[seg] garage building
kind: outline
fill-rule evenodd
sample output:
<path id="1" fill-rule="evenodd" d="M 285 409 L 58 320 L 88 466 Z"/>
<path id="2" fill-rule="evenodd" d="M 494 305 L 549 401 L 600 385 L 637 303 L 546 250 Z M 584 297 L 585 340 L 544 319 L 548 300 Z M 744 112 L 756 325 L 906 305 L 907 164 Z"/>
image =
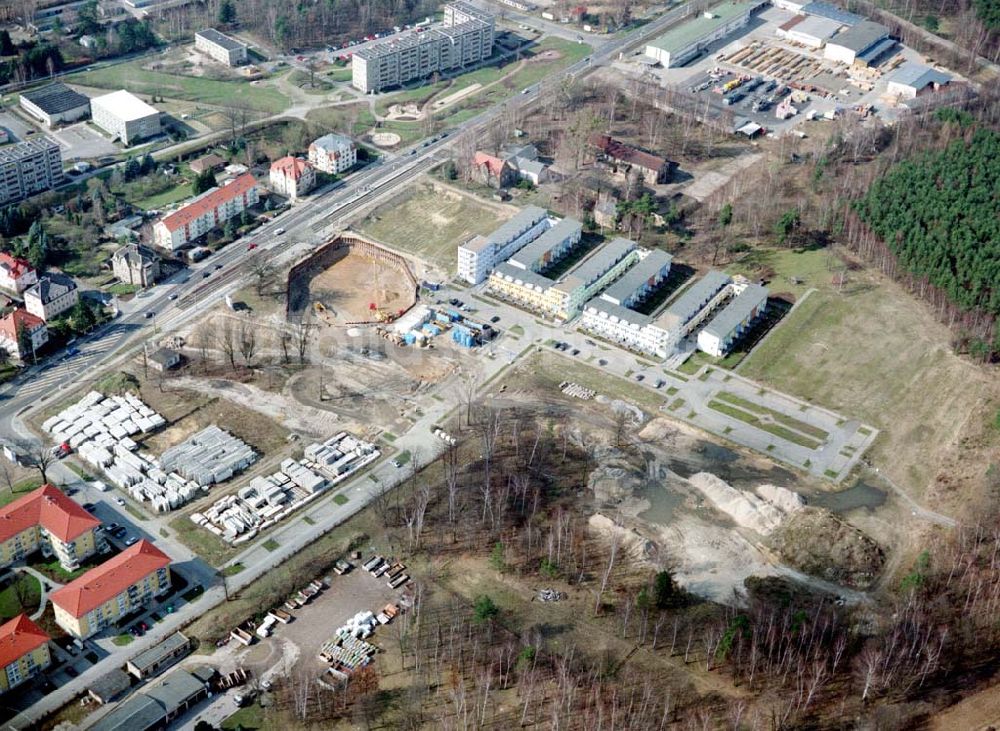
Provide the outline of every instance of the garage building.
<path id="1" fill-rule="evenodd" d="M 778 28 L 777 35 L 781 38 L 814 49 L 820 48 L 844 26 L 841 22 L 820 16 L 810 16 L 798 15 Z"/>
<path id="2" fill-rule="evenodd" d="M 120 90 L 91 100 L 91 112 L 94 123 L 121 141 L 126 146 L 143 139 L 161 134 L 160 112 L 126 90 Z"/>
<path id="3" fill-rule="evenodd" d="M 689 20 L 683 22 L 651 42 L 646 46 L 645 55 L 660 63 L 665 68 L 680 67 L 697 57 L 712 43 L 722 39 L 739 29 L 748 25 L 751 15 L 763 7 L 769 5 L 769 0 L 728 0 Z"/>
<path id="4" fill-rule="evenodd" d="M 870 21 L 864 21 L 848 28 L 827 41 L 824 57 L 828 60 L 849 65 L 869 65 L 896 44 L 889 37 L 889 30 L 883 25 Z"/>
<path id="5" fill-rule="evenodd" d="M 951 82 L 951 77 L 930 67 L 912 62 L 906 62 L 890 77 L 887 88 L 888 95 L 897 96 L 903 99 L 913 99 L 920 95 L 937 90 Z"/>
<path id="6" fill-rule="evenodd" d="M 55 124 L 73 122 L 87 117 L 90 113 L 90 99 L 86 96 L 79 93 L 62 83 L 54 83 L 38 89 L 20 94 L 20 105 L 27 113 L 43 122 L 50 128 Z"/>

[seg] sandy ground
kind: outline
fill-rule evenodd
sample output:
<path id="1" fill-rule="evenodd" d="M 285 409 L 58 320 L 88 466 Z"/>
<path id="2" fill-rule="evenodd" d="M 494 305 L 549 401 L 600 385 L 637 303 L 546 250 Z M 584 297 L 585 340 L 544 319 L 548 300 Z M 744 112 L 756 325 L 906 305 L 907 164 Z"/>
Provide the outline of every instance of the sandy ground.
<path id="1" fill-rule="evenodd" d="M 371 319 L 372 314 L 369 308 L 372 303 L 390 312 L 409 307 L 413 303 L 414 295 L 404 274 L 396 269 L 379 264 L 362 256 L 351 254 L 346 257 L 312 279 L 310 286 L 313 301 L 322 303 L 332 318 L 334 323 L 343 324 L 347 322 Z"/>

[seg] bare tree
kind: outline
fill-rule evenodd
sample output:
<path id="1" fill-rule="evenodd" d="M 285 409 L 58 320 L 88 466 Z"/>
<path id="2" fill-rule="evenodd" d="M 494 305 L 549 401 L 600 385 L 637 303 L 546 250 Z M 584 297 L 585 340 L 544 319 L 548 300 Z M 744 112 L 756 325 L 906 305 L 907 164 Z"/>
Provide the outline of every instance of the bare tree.
<path id="1" fill-rule="evenodd" d="M 28 443 L 22 442 L 17 445 L 20 452 L 24 455 L 31 465 L 39 471 L 42 482 L 48 484 L 48 478 L 47 474 L 48 470 L 57 458 L 51 449 L 41 442 Z"/>
<path id="2" fill-rule="evenodd" d="M 292 333 L 284 328 L 282 328 L 277 331 L 277 338 L 279 346 L 282 352 L 282 362 L 286 364 L 290 361 L 289 351 L 292 341 Z"/>
<path id="3" fill-rule="evenodd" d="M 266 291 L 274 284 L 276 277 L 276 271 L 273 265 L 264 257 L 258 257 L 254 262 L 251 268 L 251 273 L 254 278 L 256 295 L 263 297 Z"/>
<path id="4" fill-rule="evenodd" d="M 600 586 L 596 594 L 594 612 L 596 617 L 599 613 L 604 593 L 611 577 L 621 544 L 621 533 L 617 530 L 611 530 L 609 538 L 608 562 L 602 577 Z"/>
<path id="5" fill-rule="evenodd" d="M 241 325 L 239 337 L 239 349 L 245 363 L 248 368 L 252 368 L 252 361 L 256 351 L 257 344 L 255 323 L 247 316 Z"/>
<path id="6" fill-rule="evenodd" d="M 237 351 L 236 338 L 236 334 L 232 323 L 230 319 L 226 318 L 222 328 L 220 341 L 220 345 L 234 373 L 237 369 L 235 356 Z"/>
<path id="7" fill-rule="evenodd" d="M 214 320 L 208 319 L 199 324 L 194 333 L 194 342 L 199 351 L 200 360 L 202 361 L 203 367 L 207 367 L 208 359 L 208 350 L 215 346 L 217 334 Z"/>
<path id="8" fill-rule="evenodd" d="M 312 337 L 313 324 L 301 322 L 294 326 L 292 334 L 294 339 L 300 365 L 306 362 L 306 357 Z"/>

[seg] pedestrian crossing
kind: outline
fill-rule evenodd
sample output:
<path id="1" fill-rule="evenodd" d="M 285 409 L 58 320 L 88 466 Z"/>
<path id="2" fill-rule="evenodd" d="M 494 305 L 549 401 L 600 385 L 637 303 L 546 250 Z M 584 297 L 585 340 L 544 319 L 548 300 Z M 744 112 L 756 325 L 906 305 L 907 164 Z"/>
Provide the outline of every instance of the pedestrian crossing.
<path id="1" fill-rule="evenodd" d="M 122 341 L 130 334 L 131 330 L 124 326 L 114 326 L 100 339 L 80 347 L 80 353 L 68 360 L 59 362 L 39 373 L 26 382 L 18 385 L 14 393 L 15 398 L 24 398 L 49 394 L 57 390 L 64 384 L 72 383 L 77 375 L 94 366 L 104 353 L 115 350 Z"/>

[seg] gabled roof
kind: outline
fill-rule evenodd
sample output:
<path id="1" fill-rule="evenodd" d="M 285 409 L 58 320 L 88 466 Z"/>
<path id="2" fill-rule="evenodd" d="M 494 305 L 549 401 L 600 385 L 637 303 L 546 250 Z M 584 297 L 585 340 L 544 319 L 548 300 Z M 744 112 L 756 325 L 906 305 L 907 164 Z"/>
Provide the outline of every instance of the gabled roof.
<path id="1" fill-rule="evenodd" d="M 29 262 L 21 258 L 14 257 L 5 252 L 0 252 L 0 269 L 6 270 L 12 278 L 18 278 L 29 272 L 34 271 Z"/>
<path id="2" fill-rule="evenodd" d="M 257 182 L 251 173 L 245 173 L 221 188 L 214 188 L 197 197 L 184 207 L 162 218 L 158 223 L 162 224 L 170 231 L 175 231 L 189 224 L 205 214 L 242 195 L 257 186 Z"/>
<path id="3" fill-rule="evenodd" d="M 81 617 L 97 607 L 102 605 L 158 569 L 167 567 L 170 563 L 170 558 L 144 538 L 131 547 L 51 594 L 49 600 L 75 617 Z"/>
<path id="4" fill-rule="evenodd" d="M 848 28 L 828 41 L 829 44 L 845 48 L 859 54 L 868 49 L 889 36 L 889 29 L 882 25 L 871 21 L 866 20 Z"/>
<path id="5" fill-rule="evenodd" d="M 37 626 L 27 615 L 23 613 L 0 626 L 0 669 L 5 668 L 19 658 L 45 644 L 51 638 Z"/>
<path id="6" fill-rule="evenodd" d="M 47 484 L 0 508 L 0 542 L 5 541 L 35 525 L 39 525 L 52 535 L 64 542 L 70 542 L 86 531 L 98 527 L 101 522 L 57 488 Z"/>
<path id="7" fill-rule="evenodd" d="M 271 172 L 280 172 L 284 177 L 296 180 L 300 179 L 311 165 L 306 160 L 291 156 L 287 156 L 272 162 L 270 168 Z"/>
<path id="8" fill-rule="evenodd" d="M 19 308 L 12 311 L 0 319 L 0 335 L 13 342 L 17 342 L 17 335 L 19 330 L 23 328 L 29 332 L 45 324 L 43 320 L 22 308 Z"/>
<path id="9" fill-rule="evenodd" d="M 594 134 L 589 138 L 589 143 L 613 159 L 646 169 L 658 171 L 669 164 L 668 160 L 662 157 L 651 154 L 625 144 L 605 134 Z"/>
<path id="10" fill-rule="evenodd" d="M 473 163 L 476 167 L 481 167 L 485 166 L 491 174 L 496 177 L 500 177 L 506 164 L 506 161 L 498 157 L 490 155 L 487 153 L 479 151 L 474 154 Z"/>
<path id="11" fill-rule="evenodd" d="M 949 75 L 938 71 L 928 66 L 911 62 L 906 62 L 889 78 L 890 82 L 913 87 L 919 91 L 928 85 L 935 84 L 941 85 L 949 83 L 952 79 Z"/>

